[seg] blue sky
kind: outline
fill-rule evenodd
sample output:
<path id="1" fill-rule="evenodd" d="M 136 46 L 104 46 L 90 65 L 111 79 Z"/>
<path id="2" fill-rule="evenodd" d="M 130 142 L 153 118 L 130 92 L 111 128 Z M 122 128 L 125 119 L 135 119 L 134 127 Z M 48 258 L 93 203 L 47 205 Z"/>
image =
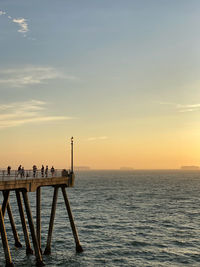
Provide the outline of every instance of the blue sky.
<path id="1" fill-rule="evenodd" d="M 47 135 L 55 147 L 61 144 L 67 135 L 75 135 L 79 141 L 80 154 L 77 159 L 79 164 L 91 165 L 97 168 L 117 167 L 121 165 L 127 165 L 142 167 L 141 161 L 146 162 L 145 167 L 157 167 L 152 165 L 151 160 L 133 157 L 131 162 L 131 152 L 135 145 L 133 138 L 142 146 L 140 153 L 145 151 L 148 135 L 157 141 L 157 133 L 170 132 L 169 136 L 164 136 L 169 142 L 172 132 L 176 137 L 188 135 L 188 129 L 193 128 L 196 134 L 199 133 L 198 118 L 198 113 L 200 109 L 199 100 L 200 40 L 199 35 L 200 21 L 199 17 L 200 1 L 168 0 L 133 0 L 69 1 L 8 0 L 0 2 L 0 49 L 1 53 L 0 74 L 0 136 L 5 136 L 4 144 L 9 143 L 10 138 L 16 139 L 18 144 L 17 151 L 27 137 L 27 148 L 29 144 L 27 132 L 31 140 L 35 145 L 44 141 Z M 123 158 L 114 164 L 112 160 L 112 152 L 109 153 L 106 165 L 100 157 L 93 162 L 89 156 L 84 155 L 86 147 L 94 153 L 101 155 L 100 147 L 110 151 L 117 151 L 119 146 L 126 147 Z M 177 160 L 180 155 L 176 155 L 176 162 L 172 160 L 165 166 L 166 159 L 158 166 L 165 167 L 170 166 L 175 167 L 182 162 Z M 191 155 L 190 159 L 184 158 L 183 163 L 197 163 L 199 157 Z M 33 134 L 36 129 L 40 129 L 40 142 L 37 134 Z M 186 138 L 193 139 L 194 132 Z M 59 133 L 54 132 L 55 127 Z M 153 149 L 153 144 L 148 149 Z M 123 144 L 125 137 L 127 141 Z"/>

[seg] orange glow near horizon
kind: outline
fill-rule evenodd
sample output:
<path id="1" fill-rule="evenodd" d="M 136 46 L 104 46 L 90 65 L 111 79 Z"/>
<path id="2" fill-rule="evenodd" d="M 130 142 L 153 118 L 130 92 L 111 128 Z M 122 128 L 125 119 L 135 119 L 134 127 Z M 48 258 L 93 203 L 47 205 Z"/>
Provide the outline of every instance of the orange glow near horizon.
<path id="1" fill-rule="evenodd" d="M 141 135 L 135 135 L 133 139 L 128 134 L 126 139 L 119 136 L 113 136 L 109 138 L 92 139 L 88 141 L 87 139 L 75 137 L 74 144 L 74 166 L 87 166 L 93 169 L 118 169 L 121 167 L 129 167 L 135 169 L 178 169 L 184 165 L 199 165 L 198 158 L 199 158 L 200 144 L 197 147 L 198 135 L 196 134 L 186 133 L 180 137 L 180 132 L 172 134 L 167 133 L 159 134 L 149 133 Z M 66 139 L 64 135 L 58 138 L 52 138 L 52 135 L 46 136 L 42 133 L 36 137 L 29 135 L 18 136 L 17 142 L 4 142 L 1 146 L 2 151 L 0 157 L 1 167 L 5 168 L 8 164 L 15 168 L 21 163 L 25 168 L 31 168 L 35 163 L 39 169 L 42 164 L 47 165 L 52 165 L 56 168 L 70 168 L 70 138 Z M 6 139 L 9 136 L 5 135 Z"/>

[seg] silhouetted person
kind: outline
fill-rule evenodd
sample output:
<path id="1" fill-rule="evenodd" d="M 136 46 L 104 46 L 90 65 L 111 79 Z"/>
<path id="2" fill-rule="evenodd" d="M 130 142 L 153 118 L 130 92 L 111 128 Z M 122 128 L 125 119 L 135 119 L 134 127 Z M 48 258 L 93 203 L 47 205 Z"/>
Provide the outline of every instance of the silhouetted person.
<path id="1" fill-rule="evenodd" d="M 41 170 L 41 174 L 43 178 L 44 176 L 44 166 L 42 165 Z"/>
<path id="2" fill-rule="evenodd" d="M 62 172 L 62 177 L 67 177 L 68 175 L 68 171 L 65 169 L 63 169 Z"/>
<path id="3" fill-rule="evenodd" d="M 10 175 L 11 167 L 9 165 L 7 168 L 7 175 L 11 176 Z"/>
<path id="4" fill-rule="evenodd" d="M 51 171 L 52 177 L 53 177 L 55 170 L 53 166 L 52 165 Z"/>
<path id="5" fill-rule="evenodd" d="M 23 178 L 25 176 L 24 167 L 22 167 L 21 170 L 21 178 Z"/>
<path id="6" fill-rule="evenodd" d="M 45 177 L 48 177 L 48 166 L 46 166 L 45 173 Z"/>
<path id="7" fill-rule="evenodd" d="M 36 165 L 33 165 L 33 177 L 37 176 L 36 175 L 37 168 Z"/>
<path id="8" fill-rule="evenodd" d="M 20 175 L 21 175 L 21 166 L 20 164 L 18 168 L 18 172 L 17 176 Z"/>

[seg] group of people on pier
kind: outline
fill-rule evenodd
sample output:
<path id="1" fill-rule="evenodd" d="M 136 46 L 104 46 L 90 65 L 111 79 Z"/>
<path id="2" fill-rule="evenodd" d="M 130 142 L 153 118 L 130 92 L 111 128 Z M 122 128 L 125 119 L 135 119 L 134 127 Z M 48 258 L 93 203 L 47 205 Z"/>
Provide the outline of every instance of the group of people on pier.
<path id="1" fill-rule="evenodd" d="M 45 177 L 48 177 L 48 164 L 45 169 L 43 164 L 41 168 L 41 175 L 43 178 L 45 174 Z M 33 165 L 33 177 L 36 177 L 37 170 L 37 166 L 35 165 Z M 50 170 L 53 178 L 55 171 L 55 170 L 53 166 L 52 166 Z"/>
<path id="2" fill-rule="evenodd" d="M 22 177 L 20 178 L 25 177 L 25 172 L 24 167 L 23 167 L 20 165 L 19 164 L 17 176 L 18 176 Z"/>
<path id="3" fill-rule="evenodd" d="M 21 166 L 23 165 L 19 165 L 18 169 L 17 170 L 17 176 L 20 176 L 21 178 L 25 177 L 25 172 L 24 167 Z M 40 171 L 41 171 L 41 176 L 44 177 L 48 177 L 48 173 L 49 169 L 48 170 L 48 166 L 47 164 L 46 169 L 43 164 Z M 38 172 L 37 166 L 35 165 L 34 164 L 32 169 L 33 171 L 33 177 L 36 177 Z M 11 174 L 11 166 L 8 166 L 7 169 L 7 175 L 10 176 Z M 53 166 L 52 166 L 50 170 L 52 177 L 54 176 L 55 172 L 55 170 Z M 31 176 L 28 174 L 31 172 L 27 171 L 26 172 L 26 177 L 27 177 Z"/>

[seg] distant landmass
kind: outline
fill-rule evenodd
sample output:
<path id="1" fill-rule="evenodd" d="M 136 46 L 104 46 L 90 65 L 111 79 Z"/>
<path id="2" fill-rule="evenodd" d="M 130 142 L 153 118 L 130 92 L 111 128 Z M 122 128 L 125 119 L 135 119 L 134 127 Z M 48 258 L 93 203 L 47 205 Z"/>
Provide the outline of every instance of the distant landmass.
<path id="1" fill-rule="evenodd" d="M 131 167 L 120 167 L 120 170 L 126 170 L 124 171 L 129 170 L 135 170 Z"/>
<path id="2" fill-rule="evenodd" d="M 181 169 L 184 170 L 200 170 L 200 167 L 198 166 L 182 166 Z"/>
<path id="3" fill-rule="evenodd" d="M 90 170 L 90 167 L 88 166 L 75 166 L 74 169 L 76 171 L 86 171 Z"/>

